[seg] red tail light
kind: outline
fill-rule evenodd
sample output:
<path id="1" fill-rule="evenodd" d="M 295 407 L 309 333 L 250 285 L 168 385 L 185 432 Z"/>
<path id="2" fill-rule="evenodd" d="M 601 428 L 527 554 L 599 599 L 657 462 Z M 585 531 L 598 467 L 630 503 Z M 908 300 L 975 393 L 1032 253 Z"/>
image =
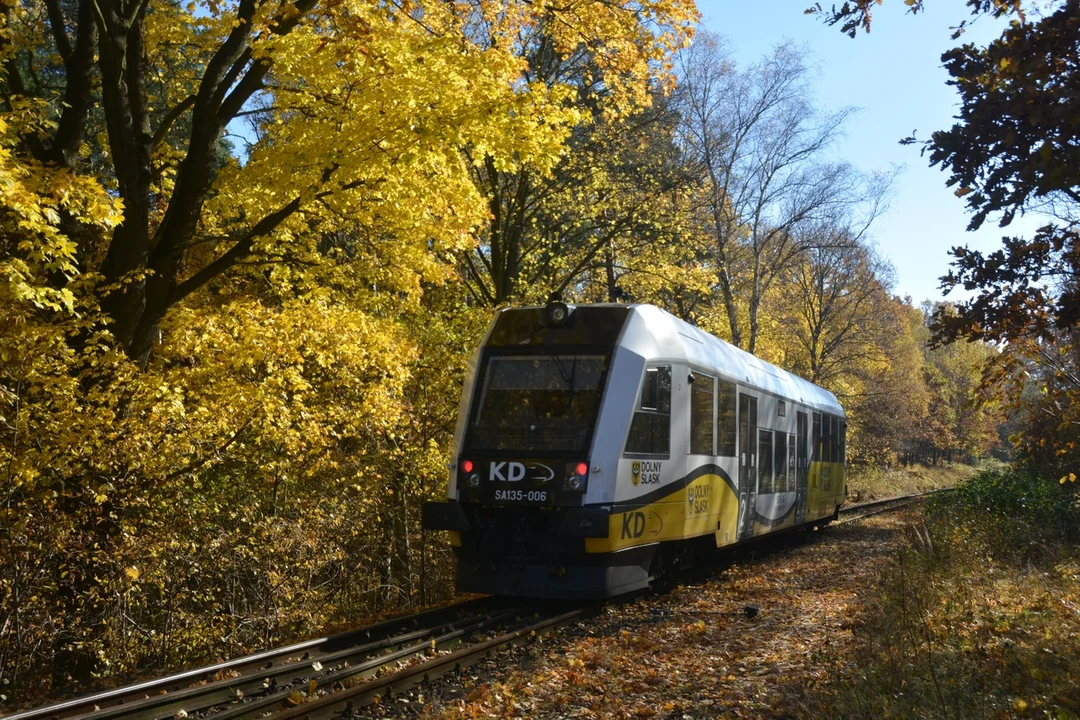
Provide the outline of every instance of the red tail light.
<path id="1" fill-rule="evenodd" d="M 577 464 L 576 469 L 576 474 L 580 476 L 585 476 L 588 472 L 588 465 L 583 462 Z"/>
<path id="2" fill-rule="evenodd" d="M 462 468 L 464 472 L 468 473 L 473 471 L 474 467 L 474 463 L 470 460 L 465 460 L 462 464 Z"/>

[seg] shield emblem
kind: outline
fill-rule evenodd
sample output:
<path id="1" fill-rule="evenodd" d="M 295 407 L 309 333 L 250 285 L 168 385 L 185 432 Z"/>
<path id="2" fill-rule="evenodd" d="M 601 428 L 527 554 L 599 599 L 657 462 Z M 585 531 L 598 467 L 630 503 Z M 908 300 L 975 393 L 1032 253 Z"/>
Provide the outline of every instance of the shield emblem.
<path id="1" fill-rule="evenodd" d="M 640 481 L 641 464 L 640 461 L 634 461 L 632 464 L 632 483 L 634 486 L 638 486 Z"/>

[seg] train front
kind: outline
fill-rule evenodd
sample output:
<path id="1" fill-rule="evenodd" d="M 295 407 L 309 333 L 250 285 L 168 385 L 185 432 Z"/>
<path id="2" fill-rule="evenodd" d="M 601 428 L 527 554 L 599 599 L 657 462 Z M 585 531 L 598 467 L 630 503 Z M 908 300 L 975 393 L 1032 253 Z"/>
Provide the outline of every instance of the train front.
<path id="1" fill-rule="evenodd" d="M 458 427 L 447 502 L 425 504 L 423 522 L 427 529 L 448 530 L 458 559 L 457 591 L 551 598 L 603 597 L 628 589 L 622 570 L 610 567 L 610 556 L 585 553 L 586 538 L 608 536 L 610 512 L 601 507 L 584 505 L 590 485 L 615 479 L 594 472 L 593 441 L 619 336 L 630 312 L 627 306 L 570 306 L 555 301 L 544 308 L 507 309 L 499 313 L 480 352 L 475 374 L 465 387 L 462 408 L 465 419 Z M 635 584 L 641 584 L 642 569 L 636 568 Z"/>

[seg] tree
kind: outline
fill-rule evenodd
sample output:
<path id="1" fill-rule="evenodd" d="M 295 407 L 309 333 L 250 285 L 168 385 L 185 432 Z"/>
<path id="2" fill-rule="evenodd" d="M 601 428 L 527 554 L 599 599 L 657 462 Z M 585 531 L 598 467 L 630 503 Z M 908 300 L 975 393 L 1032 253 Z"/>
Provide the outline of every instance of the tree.
<path id="1" fill-rule="evenodd" d="M 937 308 L 931 322 L 935 345 L 967 340 L 996 342 L 984 375 L 982 390 L 1002 389 L 1014 422 L 1022 422 L 1026 430 L 1011 436 L 1024 459 L 1051 470 L 1065 468 L 1076 459 L 1075 432 L 1080 396 L 1073 341 L 1080 318 L 1080 172 L 1080 132 L 1075 121 L 1080 109 L 1080 1 L 1060 0 L 1028 13 L 1019 0 L 967 0 L 973 15 L 1013 16 L 1001 36 L 982 49 L 969 43 L 946 52 L 942 58 L 962 101 L 957 123 L 950 129 L 934 133 L 926 144 L 932 163 L 949 171 L 948 182 L 965 201 L 973 216 L 968 229 L 976 229 L 993 216 L 1004 228 L 1020 213 L 1039 212 L 1051 219 L 1030 238 L 1004 237 L 1002 248 L 987 254 L 964 247 L 954 247 L 952 269 L 941 281 L 946 292 L 962 285 L 973 297 Z M 810 9 L 854 37 L 859 28 L 870 30 L 870 9 L 881 0 L 853 0 L 827 13 L 818 6 Z M 931 374 L 942 375 L 941 358 L 932 358 Z M 908 3 L 913 13 L 922 9 L 922 0 Z M 985 345 L 965 346 L 987 355 Z M 952 36 L 962 35 L 963 25 Z"/>
<path id="2" fill-rule="evenodd" d="M 209 3 L 32 0 L 4 6 L 0 50 L 0 534 L 0 672 L 20 698 L 105 674 L 195 661 L 322 629 L 328 622 L 444 593 L 442 567 L 421 587 L 424 545 L 416 540 L 417 502 L 442 481 L 452 405 L 430 400 L 458 377 L 485 313 L 464 309 L 458 286 L 437 293 L 454 275 L 445 258 L 473 245 L 488 214 L 465 151 L 489 159 L 504 173 L 526 164 L 542 176 L 556 164 L 579 117 L 562 83 L 532 84 L 516 43 L 525 30 L 547 21 L 554 54 L 570 54 L 585 46 L 605 59 L 598 75 L 611 93 L 632 104 L 661 80 L 670 38 L 685 32 L 685 4 L 591 2 L 550 9 L 530 3 Z"/>
<path id="3" fill-rule="evenodd" d="M 462 254 L 463 275 L 477 301 L 495 307 L 513 300 L 544 299 L 551 292 L 563 292 L 582 280 L 584 273 L 615 265 L 612 248 L 620 241 L 635 237 L 639 246 L 670 232 L 676 220 L 664 198 L 680 180 L 677 165 L 671 161 L 671 128 L 674 117 L 668 106 L 666 84 L 655 83 L 648 94 L 629 99 L 603 80 L 602 59 L 588 46 L 565 58 L 554 52 L 548 27 L 543 23 L 525 37 L 522 53 L 530 65 L 529 79 L 547 85 L 568 85 L 574 89 L 564 102 L 581 116 L 568 141 L 566 154 L 550 173 L 526 164 L 507 170 L 488 157 L 473 156 L 473 173 L 486 197 L 490 216 L 479 245 Z M 609 298 L 616 293 L 614 271 L 607 273 Z M 673 31 L 670 43 L 682 43 L 688 36 Z"/>
<path id="4" fill-rule="evenodd" d="M 821 16 L 828 25 L 840 25 L 842 32 L 854 38 L 860 29 L 870 33 L 872 18 L 872 12 L 875 5 L 881 5 L 884 0 L 846 0 L 838 9 L 834 4 L 827 12 L 819 2 L 807 9 L 805 14 Z M 995 17 L 999 17 L 1012 13 L 1022 14 L 1022 0 L 966 0 L 966 4 L 971 8 L 973 15 L 989 14 Z M 905 0 L 909 13 L 916 14 L 924 9 L 924 0 Z M 954 39 L 964 32 L 965 22 L 955 30 Z"/>
<path id="5" fill-rule="evenodd" d="M 958 123 L 949 130 L 933 134 L 930 161 L 950 170 L 949 185 L 956 185 L 973 213 L 970 229 L 978 228 L 991 214 L 1001 213 L 1000 225 L 1007 226 L 1018 212 L 1046 212 L 1058 220 L 1041 228 L 1033 238 L 1005 237 L 1002 249 L 986 255 L 966 248 L 954 248 L 954 269 L 943 280 L 943 289 L 961 286 L 977 293 L 973 299 L 958 303 L 957 313 L 939 318 L 939 338 L 971 337 L 1012 340 L 1024 335 L 1045 336 L 1055 329 L 1072 328 L 1080 321 L 1080 286 L 1077 282 L 1080 259 L 1080 130 L 1074 121 L 1080 111 L 1080 2 L 1071 0 L 1037 22 L 1016 22 L 985 49 L 965 45 L 942 56 L 963 101 Z"/>
<path id="6" fill-rule="evenodd" d="M 986 457 L 999 441 L 998 429 L 1003 421 L 1001 406 L 995 393 L 990 393 L 983 383 L 984 376 L 1000 359 L 998 350 L 981 340 L 961 340 L 941 346 L 932 346 L 927 336 L 925 377 L 931 393 L 930 418 L 931 433 L 926 444 L 951 458 L 955 453 L 968 458 Z M 926 302 L 923 307 L 924 321 L 929 329 L 935 316 L 951 311 Z"/>
<path id="7" fill-rule="evenodd" d="M 721 39 L 701 32 L 695 44 L 680 54 L 678 67 L 681 81 L 676 105 L 682 117 L 678 140 L 690 172 L 700 179 L 699 217 L 716 272 L 716 286 L 724 306 L 733 343 L 754 353 L 760 330 L 760 306 L 772 283 L 795 259 L 813 246 L 805 242 L 815 236 L 803 230 L 828 218 L 837 218 L 862 206 L 867 228 L 881 209 L 888 178 L 864 178 L 846 163 L 827 163 L 823 156 L 838 136 L 850 109 L 823 116 L 810 102 L 804 55 L 790 44 L 780 46 L 760 64 L 740 73 L 728 60 Z"/>
<path id="8" fill-rule="evenodd" d="M 1045 11 L 1026 14 L 1020 0 L 967 0 L 973 15 L 1015 16 L 999 38 L 983 49 L 969 43 L 950 50 L 941 57 L 962 100 L 958 121 L 949 129 L 935 132 L 926 144 L 931 163 L 949 171 L 948 182 L 973 212 L 968 229 L 977 229 L 990 217 L 1000 215 L 999 226 L 1007 227 L 1018 213 L 1039 212 L 1054 218 L 1031 238 L 1005 237 L 1001 249 L 988 254 L 962 247 L 953 248 L 953 269 L 942 280 L 943 291 L 961 286 L 975 295 L 934 320 L 937 343 L 963 337 L 1011 341 L 1027 335 L 1049 337 L 1055 329 L 1073 328 L 1080 320 L 1080 290 L 1075 282 L 1080 261 L 1077 231 L 1080 215 L 1080 135 L 1074 120 L 1080 111 L 1080 1 L 1066 0 L 1051 3 Z M 872 8 L 882 0 L 853 0 L 826 12 L 819 5 L 810 9 L 854 37 L 859 29 L 870 30 Z M 922 0 L 908 4 L 912 13 L 922 10 Z M 961 36 L 963 26 L 952 37 Z"/>
<path id="9" fill-rule="evenodd" d="M 251 0 L 189 14 L 175 5 L 115 0 L 99 7 L 87 0 L 74 3 L 74 13 L 57 0 L 24 11 L 6 6 L 6 84 L 0 92 L 11 107 L 41 99 L 50 104 L 58 120 L 24 137 L 24 150 L 38 161 L 81 171 L 80 148 L 103 135 L 101 176 L 124 203 L 124 221 L 84 256 L 100 270 L 113 333 L 128 355 L 145 365 L 167 311 L 229 269 L 253 258 L 302 259 L 308 250 L 292 240 L 317 226 L 338 224 L 344 216 L 386 228 L 411 242 L 458 245 L 483 215 L 458 148 L 466 146 L 508 172 L 525 161 L 545 171 L 554 160 L 577 113 L 564 105 L 565 85 L 531 82 L 515 49 L 519 31 L 541 22 L 550 28 L 551 55 L 560 58 L 586 45 L 606 59 L 596 76 L 621 97 L 635 98 L 672 41 L 669 28 L 687 23 L 686 9 L 673 4 L 585 2 L 558 13 L 531 5 L 416 3 L 379 7 L 358 2 L 320 6 L 316 0 L 261 4 Z M 242 164 L 234 160 L 216 171 L 220 139 L 238 119 L 250 114 L 262 121 Z M 191 129 L 182 142 L 171 144 L 170 128 L 183 118 Z M 170 48 L 185 47 L 183 65 L 170 65 Z M 161 75 L 171 80 L 159 88 L 153 84 Z M 89 110 L 99 100 L 102 118 Z"/>
<path id="10" fill-rule="evenodd" d="M 892 464 L 898 460 L 910 462 L 914 458 L 927 423 L 930 397 L 924 378 L 925 361 L 924 346 L 925 331 L 921 312 L 910 305 L 910 299 L 893 298 L 879 306 L 874 321 L 882 330 L 879 357 L 856 368 L 853 379 L 843 391 L 843 401 L 849 413 L 851 434 L 849 444 L 852 461 L 862 463 Z"/>
<path id="11" fill-rule="evenodd" d="M 882 307 L 888 303 L 892 269 L 863 244 L 846 239 L 840 233 L 838 237 L 804 241 L 813 246 L 790 270 L 785 294 L 789 296 L 791 305 L 780 321 L 795 338 L 797 351 L 788 354 L 788 363 L 793 371 L 818 384 L 829 386 L 842 376 L 857 372 L 867 363 L 876 359 L 885 345 L 881 334 L 888 331 L 877 321 L 889 312 Z M 829 232 L 823 228 L 817 232 Z"/>

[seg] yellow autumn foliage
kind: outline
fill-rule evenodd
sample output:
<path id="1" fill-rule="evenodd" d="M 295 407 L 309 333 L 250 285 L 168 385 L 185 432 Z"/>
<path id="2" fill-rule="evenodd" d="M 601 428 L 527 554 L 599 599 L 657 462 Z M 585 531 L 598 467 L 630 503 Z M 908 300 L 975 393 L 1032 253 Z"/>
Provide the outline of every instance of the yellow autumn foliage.
<path id="1" fill-rule="evenodd" d="M 518 39 L 540 31 L 558 54 L 587 52 L 606 91 L 602 114 L 617 119 L 648 103 L 657 86 L 670 84 L 670 53 L 688 41 L 697 13 L 690 0 L 578 1 L 554 8 L 517 0 L 365 2 L 147 2 L 133 15 L 119 2 L 29 0 L 0 7 L 0 393 L 0 672 L 7 682 L 0 705 L 105 676 L 236 653 L 372 613 L 430 602 L 451 592 L 446 551 L 418 528 L 420 503 L 441 493 L 465 361 L 491 316 L 467 303 L 452 256 L 474 246 L 489 209 L 473 178 L 474 162 L 547 176 L 564 157 L 570 135 L 586 118 L 574 80 L 534 82 Z"/>

